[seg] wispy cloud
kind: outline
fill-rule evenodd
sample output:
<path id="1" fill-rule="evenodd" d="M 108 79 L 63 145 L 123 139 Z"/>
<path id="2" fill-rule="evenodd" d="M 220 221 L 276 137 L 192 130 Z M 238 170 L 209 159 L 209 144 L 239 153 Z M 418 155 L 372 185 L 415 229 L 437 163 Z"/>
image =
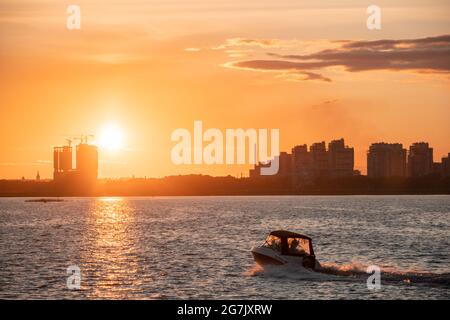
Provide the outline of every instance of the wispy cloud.
<path id="1" fill-rule="evenodd" d="M 262 39 L 240 38 L 231 38 L 229 39 L 228 39 L 222 44 L 213 48 L 213 49 L 217 50 L 224 49 L 232 47 L 242 47 L 246 46 L 251 47 L 260 47 L 264 48 L 279 47 L 287 44 L 286 43 L 286 42 L 282 40 L 278 39 Z"/>
<path id="2" fill-rule="evenodd" d="M 189 52 L 198 52 L 202 50 L 200 48 L 192 47 L 188 47 L 190 48 L 185 48 L 184 51 Z"/>
<path id="3" fill-rule="evenodd" d="M 320 74 L 312 72 L 304 71 L 296 71 L 292 72 L 286 72 L 282 73 L 279 75 L 277 77 L 282 79 L 286 81 L 296 82 L 308 80 L 313 80 L 320 81 L 331 82 L 331 79 Z"/>
<path id="4" fill-rule="evenodd" d="M 227 67 L 259 71 L 276 71 L 286 73 L 292 78 L 293 76 L 303 80 L 320 80 L 329 82 L 331 79 L 316 72 L 331 67 L 342 67 L 349 72 L 357 72 L 375 70 L 408 71 L 413 71 L 433 73 L 450 73 L 450 35 L 441 36 L 415 39 L 362 41 L 343 41 L 333 42 L 334 48 L 324 49 L 308 54 L 282 54 L 271 52 L 265 52 L 270 59 L 260 59 L 236 61 L 226 64 Z M 302 50 L 300 44 L 298 50 Z"/>

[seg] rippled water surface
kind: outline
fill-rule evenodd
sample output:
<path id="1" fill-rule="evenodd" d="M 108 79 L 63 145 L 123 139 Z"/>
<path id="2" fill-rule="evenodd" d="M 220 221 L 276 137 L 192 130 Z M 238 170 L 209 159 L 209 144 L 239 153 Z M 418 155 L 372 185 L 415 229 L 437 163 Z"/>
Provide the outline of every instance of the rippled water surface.
<path id="1" fill-rule="evenodd" d="M 66 198 L 64 202 L 41 203 L 27 202 L 22 198 L 0 198 L 0 299 L 34 298 L 43 299 L 53 298 L 176 299 L 181 298 L 230 299 L 234 298 L 255 299 L 437 299 L 450 298 L 450 196 L 357 196 L 279 197 L 106 198 Z M 320 262 L 341 275 L 316 274 L 306 275 L 289 268 L 280 267 L 263 269 L 255 266 L 249 250 L 252 246 L 260 244 L 269 232 L 276 229 L 286 229 L 304 233 L 312 237 L 316 255 Z M 365 270 L 368 265 L 379 265 L 382 269 L 382 285 L 380 290 L 367 290 Z M 72 265 L 78 265 L 81 271 L 81 290 L 68 290 L 66 269 Z"/>

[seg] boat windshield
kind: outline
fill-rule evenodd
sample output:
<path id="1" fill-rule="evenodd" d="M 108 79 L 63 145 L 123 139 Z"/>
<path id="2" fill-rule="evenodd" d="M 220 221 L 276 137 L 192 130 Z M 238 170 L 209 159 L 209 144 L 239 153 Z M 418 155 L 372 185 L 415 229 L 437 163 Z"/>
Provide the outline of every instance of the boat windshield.
<path id="1" fill-rule="evenodd" d="M 278 252 L 281 252 L 282 245 L 281 240 L 279 237 L 271 235 L 269 235 L 266 239 L 266 240 L 263 246 L 266 247 L 270 248 Z"/>
<path id="2" fill-rule="evenodd" d="M 289 238 L 288 241 L 289 254 L 296 255 L 310 255 L 310 242 L 308 239 L 300 238 Z"/>

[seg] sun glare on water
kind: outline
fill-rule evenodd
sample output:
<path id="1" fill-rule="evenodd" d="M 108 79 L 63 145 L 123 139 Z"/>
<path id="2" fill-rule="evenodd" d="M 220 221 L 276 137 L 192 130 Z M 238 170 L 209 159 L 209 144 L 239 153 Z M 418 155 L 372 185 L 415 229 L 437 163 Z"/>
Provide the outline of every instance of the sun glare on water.
<path id="1" fill-rule="evenodd" d="M 123 146 L 123 133 L 120 127 L 117 126 L 113 124 L 107 124 L 101 131 L 99 137 L 99 144 L 100 148 L 106 150 L 111 151 L 115 151 L 120 150 Z"/>

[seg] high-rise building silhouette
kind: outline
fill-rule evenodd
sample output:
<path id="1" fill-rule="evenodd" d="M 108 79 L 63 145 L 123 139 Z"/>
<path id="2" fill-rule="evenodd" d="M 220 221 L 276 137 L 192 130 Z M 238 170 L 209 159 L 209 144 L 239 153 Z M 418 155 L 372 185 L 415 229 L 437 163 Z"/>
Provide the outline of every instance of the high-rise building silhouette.
<path id="1" fill-rule="evenodd" d="M 98 173 L 98 154 L 97 147 L 93 145 L 90 145 L 86 143 L 81 143 L 76 146 L 76 169 L 78 173 L 83 180 L 93 180 L 97 179 Z"/>
<path id="2" fill-rule="evenodd" d="M 53 152 L 54 158 L 54 181 L 66 189 L 79 189 L 85 187 L 91 186 L 96 182 L 98 174 L 98 155 L 97 146 L 87 144 L 87 136 L 82 136 L 80 143 L 76 147 L 76 168 L 73 168 L 72 161 L 72 156 L 73 148 L 71 145 L 71 140 L 68 140 L 69 144 L 61 147 L 55 147 Z"/>
<path id="3" fill-rule="evenodd" d="M 349 147 L 345 145 L 344 139 L 340 139 L 331 141 L 328 146 L 329 162 L 330 175 L 335 177 L 339 177 L 352 176 L 354 169 L 354 149 Z"/>
<path id="4" fill-rule="evenodd" d="M 329 175 L 329 157 L 328 153 L 326 149 L 326 145 L 324 141 L 323 142 L 311 144 L 310 151 L 312 159 L 312 165 L 313 175 L 316 177 L 325 177 Z"/>
<path id="5" fill-rule="evenodd" d="M 54 180 L 57 180 L 68 174 L 72 169 L 72 149 L 71 145 L 66 145 L 68 146 L 55 147 L 53 153 L 54 175 L 53 173 Z"/>
<path id="6" fill-rule="evenodd" d="M 441 175 L 444 177 L 450 177 L 450 152 L 447 157 L 443 157 L 442 159 L 441 166 Z"/>
<path id="7" fill-rule="evenodd" d="M 429 144 L 424 142 L 418 142 L 410 146 L 408 156 L 408 172 L 409 176 L 414 177 L 419 177 L 431 174 L 433 171 L 433 149 L 429 147 Z"/>
<path id="8" fill-rule="evenodd" d="M 292 172 L 292 156 L 286 152 L 280 152 L 279 159 L 279 168 L 278 175 L 281 176 L 290 176 Z"/>
<path id="9" fill-rule="evenodd" d="M 308 182 L 312 177 L 312 158 L 310 153 L 306 144 L 302 145 L 298 145 L 292 148 L 292 171 L 291 175 L 293 176 L 293 183 L 296 184 Z"/>
<path id="10" fill-rule="evenodd" d="M 402 144 L 396 143 L 374 143 L 369 148 L 367 155 L 367 176 L 373 178 L 381 178 L 402 177 L 406 176 L 406 149 L 403 148 Z"/>

